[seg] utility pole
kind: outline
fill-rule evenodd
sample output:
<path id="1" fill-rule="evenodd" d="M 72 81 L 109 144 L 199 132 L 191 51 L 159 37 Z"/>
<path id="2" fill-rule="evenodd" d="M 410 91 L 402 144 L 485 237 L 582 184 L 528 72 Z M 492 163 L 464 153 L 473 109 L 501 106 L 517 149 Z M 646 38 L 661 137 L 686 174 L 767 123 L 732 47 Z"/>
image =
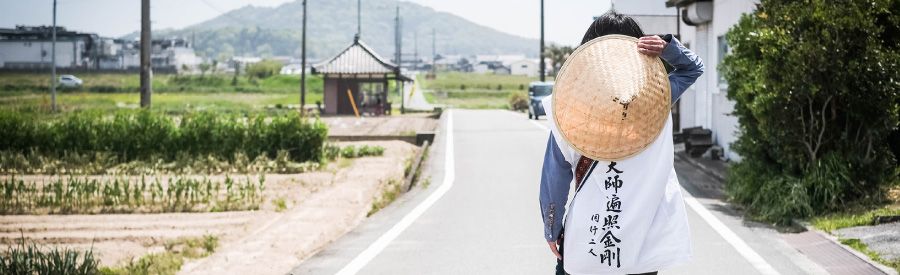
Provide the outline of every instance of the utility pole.
<path id="1" fill-rule="evenodd" d="M 358 0 L 358 31 L 356 35 L 356 40 L 359 40 L 361 36 L 361 0 Z"/>
<path id="2" fill-rule="evenodd" d="M 541 0 L 541 7 L 540 5 L 541 13 L 541 28 L 540 51 L 540 81 L 543 82 L 545 81 L 545 71 L 544 46 L 544 2 L 545 1 Z"/>
<path id="3" fill-rule="evenodd" d="M 402 61 L 401 45 L 402 41 L 399 1 L 396 8 L 395 29 L 395 48 L 397 65 L 395 73 L 395 87 L 397 92 L 401 98 L 401 114 L 405 114 L 405 95 L 403 95 L 401 87 L 401 80 L 400 80 Z"/>
<path id="4" fill-rule="evenodd" d="M 150 0 L 142 0 L 141 30 L 140 51 L 140 60 L 141 64 L 140 69 L 140 103 L 141 107 L 149 107 L 151 103 L 151 81 L 152 77 L 151 58 L 151 38 L 150 11 Z"/>
<path id="5" fill-rule="evenodd" d="M 413 67 L 414 71 L 417 71 L 418 67 L 418 60 L 417 35 L 418 32 L 416 30 L 414 33 L 414 60 Z"/>
<path id="6" fill-rule="evenodd" d="M 303 13 L 302 30 L 302 34 L 301 73 L 301 113 L 305 113 L 305 103 L 306 81 L 306 33 L 307 11 L 307 1 L 303 0 Z"/>
<path id="7" fill-rule="evenodd" d="M 435 80 L 436 78 L 436 32 L 434 27 L 433 29 L 432 35 L 433 37 L 433 44 L 432 51 L 433 55 L 432 62 L 432 76 Z"/>
<path id="8" fill-rule="evenodd" d="M 52 38 L 52 43 L 51 72 L 52 76 L 51 83 L 51 110 L 56 111 L 56 88 L 57 84 L 56 69 L 56 35 L 57 31 L 56 20 L 56 13 L 57 1 L 55 0 L 53 2 L 53 15 Z"/>

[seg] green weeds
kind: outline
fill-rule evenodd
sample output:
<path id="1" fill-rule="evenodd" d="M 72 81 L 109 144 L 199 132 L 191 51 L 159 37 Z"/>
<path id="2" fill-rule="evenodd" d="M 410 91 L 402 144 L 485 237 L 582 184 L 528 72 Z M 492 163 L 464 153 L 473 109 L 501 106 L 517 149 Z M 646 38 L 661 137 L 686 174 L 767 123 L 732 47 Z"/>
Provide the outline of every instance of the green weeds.
<path id="1" fill-rule="evenodd" d="M 211 235 L 207 235 L 199 238 L 180 238 L 164 242 L 165 252 L 149 254 L 135 261 L 115 267 L 106 267 L 100 268 L 100 274 L 109 275 L 115 275 L 176 274 L 180 269 L 184 262 L 184 258 L 191 258 L 193 259 L 205 257 L 213 253 L 218 245 L 218 238 Z"/>
<path id="2" fill-rule="evenodd" d="M 272 201 L 276 208 L 275 211 L 277 212 L 281 212 L 287 208 L 286 202 L 284 198 L 279 198 L 277 199 Z"/>
<path id="3" fill-rule="evenodd" d="M 14 176 L 8 179 L 0 179 L 0 214 L 29 214 L 45 212 L 59 214 L 90 213 L 179 212 L 228 211 L 258 209 L 263 199 L 262 194 L 265 190 L 265 174 L 260 174 L 258 181 L 253 181 L 247 176 L 237 180 L 228 175 L 221 181 L 214 181 L 206 177 L 176 176 L 164 180 L 158 177 L 150 179 L 144 176 L 139 179 L 131 177 L 110 177 L 96 178 L 71 176 L 67 177 L 51 177 L 45 180 L 27 182 Z"/>
<path id="4" fill-rule="evenodd" d="M 367 217 L 371 216 L 391 203 L 401 194 L 401 182 L 396 180 L 392 179 L 389 180 L 379 196 L 374 199 L 371 210 L 367 213 Z"/>

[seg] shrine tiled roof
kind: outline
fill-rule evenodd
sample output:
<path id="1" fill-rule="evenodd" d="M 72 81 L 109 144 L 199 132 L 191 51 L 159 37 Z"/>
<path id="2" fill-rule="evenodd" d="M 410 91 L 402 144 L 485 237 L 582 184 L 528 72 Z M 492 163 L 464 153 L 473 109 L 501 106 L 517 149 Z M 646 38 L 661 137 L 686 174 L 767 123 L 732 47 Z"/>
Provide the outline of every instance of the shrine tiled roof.
<path id="1" fill-rule="evenodd" d="M 321 63 L 312 66 L 312 72 L 315 74 L 388 74 L 395 73 L 397 66 L 385 60 L 376 53 L 364 43 L 356 39 L 354 43 L 335 56 Z"/>

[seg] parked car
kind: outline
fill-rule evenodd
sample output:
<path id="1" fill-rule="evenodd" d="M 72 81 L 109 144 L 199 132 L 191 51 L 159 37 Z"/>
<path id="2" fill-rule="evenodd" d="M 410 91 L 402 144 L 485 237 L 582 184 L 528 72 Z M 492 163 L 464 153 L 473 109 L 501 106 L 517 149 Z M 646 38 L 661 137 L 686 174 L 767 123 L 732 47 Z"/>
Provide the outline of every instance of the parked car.
<path id="1" fill-rule="evenodd" d="M 59 85 L 62 86 L 74 87 L 81 86 L 83 81 L 80 79 L 72 75 L 62 75 L 59 80 Z"/>
<path id="2" fill-rule="evenodd" d="M 552 94 L 554 82 L 531 82 L 529 85 L 529 91 L 528 93 L 529 97 L 528 118 L 537 120 L 541 115 L 546 115 L 545 111 L 541 102 L 544 98 Z"/>

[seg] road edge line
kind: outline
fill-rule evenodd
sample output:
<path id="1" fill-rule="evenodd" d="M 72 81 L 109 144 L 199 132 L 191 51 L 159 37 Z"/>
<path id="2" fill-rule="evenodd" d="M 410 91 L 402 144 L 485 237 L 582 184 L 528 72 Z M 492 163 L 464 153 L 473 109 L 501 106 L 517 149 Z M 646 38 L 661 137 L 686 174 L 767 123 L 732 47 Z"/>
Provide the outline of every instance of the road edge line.
<path id="1" fill-rule="evenodd" d="M 411 211 L 343 268 L 335 274 L 342 275 L 356 274 L 382 251 L 407 228 L 446 193 L 447 193 L 452 186 L 455 178 L 455 169 L 453 149 L 453 126 L 452 109 L 446 111 L 448 117 L 446 131 L 447 131 L 445 148 L 445 165 L 444 178 L 440 187 L 431 194 Z"/>
<path id="2" fill-rule="evenodd" d="M 773 267 L 745 242 L 701 204 L 692 194 L 682 187 L 681 188 L 684 202 L 690 207 L 709 225 L 755 268 L 762 274 L 771 275 L 779 275 L 780 273 Z"/>

